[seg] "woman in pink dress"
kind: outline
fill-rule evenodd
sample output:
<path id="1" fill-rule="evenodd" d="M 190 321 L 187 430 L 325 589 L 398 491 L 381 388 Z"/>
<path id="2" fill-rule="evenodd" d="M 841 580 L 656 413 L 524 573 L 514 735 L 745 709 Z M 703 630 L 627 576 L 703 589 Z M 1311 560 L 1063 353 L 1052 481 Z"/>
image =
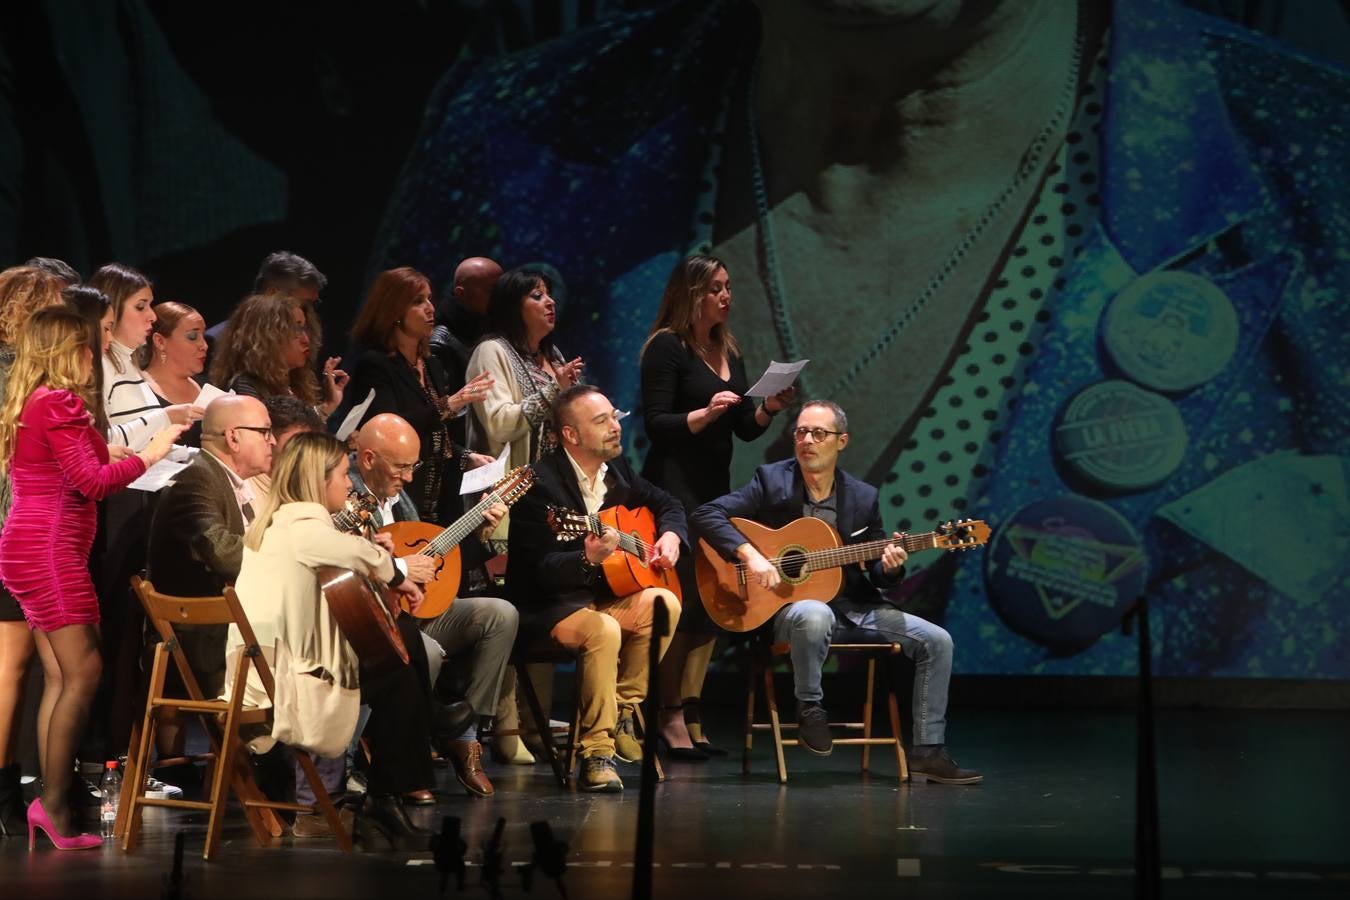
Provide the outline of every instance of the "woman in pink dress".
<path id="1" fill-rule="evenodd" d="M 113 462 L 103 436 L 94 428 L 88 408 L 94 395 L 93 367 L 98 364 L 100 343 L 93 326 L 75 311 L 57 305 L 34 312 L 21 331 L 0 414 L 0 474 L 9 473 L 14 500 L 0 540 L 0 579 L 17 599 L 33 632 L 46 679 L 37 722 L 44 791 L 27 809 L 30 849 L 37 830 L 44 831 L 58 849 L 86 849 L 102 842 L 97 835 L 71 835 L 72 817 L 67 802 L 77 746 L 101 672 L 98 632 L 99 609 L 87 562 L 96 527 L 96 501 L 125 487 L 166 454 L 183 426 L 171 426 L 158 433 L 139 453 L 120 447 Z"/>

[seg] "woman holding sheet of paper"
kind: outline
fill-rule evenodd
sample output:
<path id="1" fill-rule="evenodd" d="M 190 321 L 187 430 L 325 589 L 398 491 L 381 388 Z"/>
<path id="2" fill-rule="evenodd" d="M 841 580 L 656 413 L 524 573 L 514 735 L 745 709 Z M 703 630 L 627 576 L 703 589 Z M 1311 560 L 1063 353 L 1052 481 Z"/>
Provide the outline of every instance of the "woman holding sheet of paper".
<path id="1" fill-rule="evenodd" d="M 204 410 L 207 404 L 202 396 L 202 386 L 197 379 L 204 369 L 207 353 L 204 318 L 192 307 L 176 301 L 166 301 L 154 305 L 155 318 L 148 340 L 137 352 L 135 358 L 144 379 L 162 408 L 184 403 Z M 201 422 L 197 419 L 180 438 L 180 443 L 190 446 L 200 446 Z"/>
<path id="2" fill-rule="evenodd" d="M 485 397 L 492 384 L 491 376 L 484 374 L 472 379 L 460 390 L 451 394 L 440 360 L 429 352 L 429 339 L 436 320 L 428 278 L 413 269 L 404 267 L 381 272 L 373 284 L 351 332 L 356 351 L 349 397 L 358 405 L 373 391 L 374 395 L 358 424 L 382 413 L 395 413 L 410 423 L 420 438 L 420 457 L 407 490 L 422 520 L 447 525 L 464 512 L 459 493 L 462 471 L 491 461 L 490 457 L 473 454 L 454 441 L 450 423 L 465 412 L 470 404 Z"/>
<path id="3" fill-rule="evenodd" d="M 795 388 L 790 387 L 759 402 L 744 395 L 748 387 L 744 362 L 728 324 L 732 295 L 727 268 L 715 257 L 696 255 L 679 262 L 669 277 L 655 322 L 641 355 L 641 386 L 644 423 L 650 444 L 642 475 L 684 502 L 687 511 L 729 492 L 733 436 L 749 442 L 763 434 L 774 416 L 795 400 Z M 684 553 L 677 568 L 685 600 L 676 636 L 661 664 L 661 732 L 674 758 L 697 760 L 719 751 L 702 738 L 699 701 L 717 630 L 699 603 L 692 553 Z"/>

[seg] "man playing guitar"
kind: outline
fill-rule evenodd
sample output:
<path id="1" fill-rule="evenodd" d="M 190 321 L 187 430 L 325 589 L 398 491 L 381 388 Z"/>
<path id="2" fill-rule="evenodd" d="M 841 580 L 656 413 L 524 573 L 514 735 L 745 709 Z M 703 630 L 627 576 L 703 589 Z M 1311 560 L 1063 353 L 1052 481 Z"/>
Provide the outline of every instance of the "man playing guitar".
<path id="1" fill-rule="evenodd" d="M 559 429 L 560 446 L 534 463 L 536 486 L 519 501 L 510 518 L 507 582 L 509 598 L 520 610 L 523 630 L 548 633 L 555 642 L 579 654 L 581 787 L 587 791 L 622 791 L 613 757 L 629 762 L 640 760 L 643 751 L 634 734 L 634 709 L 646 696 L 654 601 L 664 599 L 670 622 L 659 648 L 664 652 L 679 618 L 679 601 L 669 589 L 652 587 L 618 597 L 605 581 L 602 566 L 619 545 L 619 534 L 607 528 L 603 537 L 592 534 L 563 541 L 556 537 L 549 523 L 549 507 L 565 507 L 591 514 L 610 507 L 648 508 L 656 518 L 656 532 L 646 564 L 657 569 L 673 568 L 686 537 L 686 519 L 680 502 L 636 474 L 622 456 L 620 418 L 608 399 L 593 386 L 575 385 L 562 391 L 553 402 L 553 420 Z"/>
<path id="2" fill-rule="evenodd" d="M 496 709 L 498 693 L 520 620 L 516 608 L 501 598 L 486 596 L 459 596 L 440 617 L 422 621 L 405 614 L 397 620 L 405 641 L 425 641 L 432 683 L 438 682 L 442 658 L 451 664 L 455 681 L 464 681 L 463 698 L 482 716 Z M 358 431 L 350 476 L 355 491 L 372 493 L 379 505 L 371 515 L 376 529 L 396 522 L 418 520 L 417 508 L 403 490 L 418 465 L 420 440 L 410 423 L 395 414 L 386 413 L 373 417 Z M 494 789 L 483 768 L 477 724 L 471 715 L 452 735 L 439 735 L 438 749 L 450 758 L 462 786 L 472 795 L 492 797 Z M 420 586 L 435 578 L 438 561 L 434 557 L 410 553 L 407 548 L 396 547 L 388 535 L 376 533 L 375 541 L 397 555 L 395 564 Z M 462 544 L 474 572 L 488 556 L 481 543 L 506 513 L 505 504 L 494 504 L 485 510 L 486 525 Z"/>
<path id="3" fill-rule="evenodd" d="M 833 751 L 827 715 L 822 705 L 821 673 L 832 641 L 882 639 L 899 643 L 917 667 L 913 695 L 914 743 L 909 760 L 910 772 L 933 781 L 958 785 L 982 782 L 982 774 L 959 767 L 945 750 L 946 705 L 953 650 L 951 638 L 943 628 L 892 606 L 880 591 L 900 583 L 907 554 L 899 544 L 889 546 L 869 570 L 848 566 L 839 596 L 800 600 L 782 607 L 768 624 L 775 642 L 790 643 L 801 747 L 824 757 Z M 690 515 L 694 529 L 725 558 L 739 558 L 759 585 L 768 591 L 778 585 L 782 577 L 778 569 L 730 523 L 731 516 L 745 518 L 776 529 L 804 516 L 820 518 L 835 528 L 846 545 L 885 539 L 876 489 L 838 468 L 838 458 L 849 442 L 845 412 L 831 401 L 810 401 L 801 409 L 794 432 L 795 458 L 760 466 L 749 485 L 698 508 Z"/>

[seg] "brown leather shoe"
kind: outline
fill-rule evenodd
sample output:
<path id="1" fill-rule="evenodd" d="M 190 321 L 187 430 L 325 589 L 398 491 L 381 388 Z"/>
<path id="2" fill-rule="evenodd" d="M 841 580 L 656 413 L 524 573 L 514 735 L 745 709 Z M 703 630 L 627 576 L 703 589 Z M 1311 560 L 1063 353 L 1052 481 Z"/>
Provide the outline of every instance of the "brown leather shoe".
<path id="1" fill-rule="evenodd" d="M 430 790 L 424 789 L 409 792 L 403 795 L 402 802 L 407 806 L 432 806 L 436 805 L 436 800 L 434 795 Z"/>
<path id="2" fill-rule="evenodd" d="M 301 839 L 333 837 L 333 833 L 325 816 L 320 813 L 297 813 L 292 829 L 292 837 Z M 340 822 L 349 835 L 353 832 L 354 810 L 346 806 L 338 808 Z"/>
<path id="3" fill-rule="evenodd" d="M 458 780 L 470 793 L 482 797 L 492 797 L 495 791 L 482 766 L 482 745 L 476 740 L 452 740 L 445 742 L 443 747 L 453 766 Z"/>

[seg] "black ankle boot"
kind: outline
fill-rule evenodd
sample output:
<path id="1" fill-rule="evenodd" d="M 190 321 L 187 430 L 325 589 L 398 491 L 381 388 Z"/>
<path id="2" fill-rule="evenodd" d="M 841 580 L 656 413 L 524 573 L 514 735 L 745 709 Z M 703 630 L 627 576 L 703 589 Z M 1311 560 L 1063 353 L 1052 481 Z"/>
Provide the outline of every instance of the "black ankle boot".
<path id="1" fill-rule="evenodd" d="M 368 795 L 363 804 L 362 815 L 365 824 L 376 826 L 397 850 L 410 851 L 424 851 L 429 849 L 433 833 L 412 823 L 398 796 L 389 794 L 377 795 Z"/>
<path id="2" fill-rule="evenodd" d="M 21 770 L 17 762 L 0 769 L 0 837 L 21 837 L 26 831 L 26 806 L 23 800 L 21 781 Z"/>

